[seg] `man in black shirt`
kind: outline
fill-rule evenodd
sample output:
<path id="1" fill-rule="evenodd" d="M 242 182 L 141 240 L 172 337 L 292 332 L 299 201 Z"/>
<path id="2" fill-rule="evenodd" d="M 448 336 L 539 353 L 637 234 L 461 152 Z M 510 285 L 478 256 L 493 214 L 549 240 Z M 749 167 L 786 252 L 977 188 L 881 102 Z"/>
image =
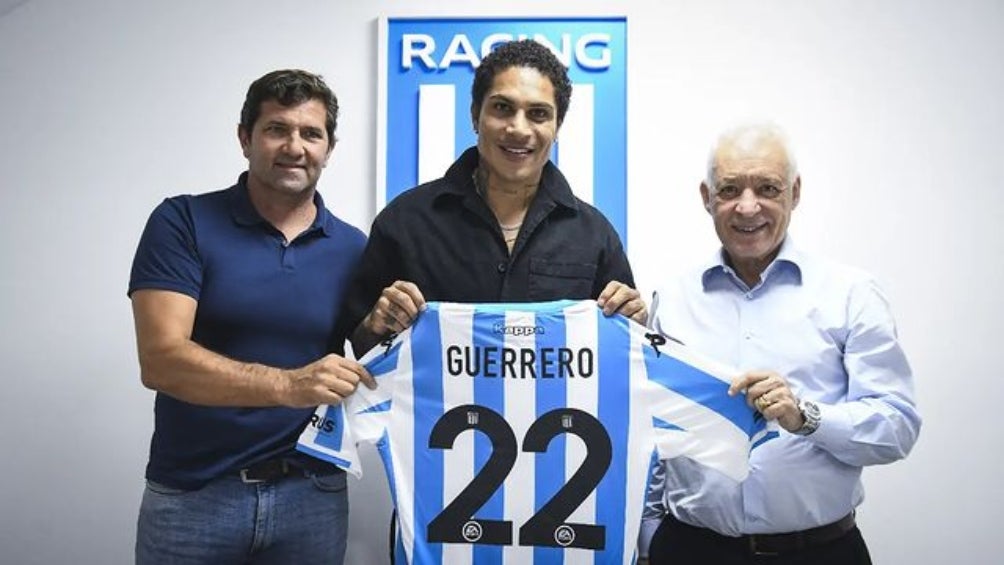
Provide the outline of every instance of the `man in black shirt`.
<path id="1" fill-rule="evenodd" d="M 647 316 L 646 306 L 635 288 L 631 269 L 616 231 L 599 211 L 575 197 L 562 173 L 548 158 L 571 99 L 571 84 L 566 70 L 549 49 L 528 39 L 504 44 L 484 58 L 476 73 L 472 88 L 471 116 L 478 146 L 467 149 L 441 178 L 412 189 L 395 198 L 375 219 L 359 270 L 350 289 L 342 321 L 355 329 L 352 342 L 359 355 L 384 336 L 408 328 L 427 300 L 463 302 L 517 302 L 596 298 L 605 314 L 621 313 L 644 324 Z"/>

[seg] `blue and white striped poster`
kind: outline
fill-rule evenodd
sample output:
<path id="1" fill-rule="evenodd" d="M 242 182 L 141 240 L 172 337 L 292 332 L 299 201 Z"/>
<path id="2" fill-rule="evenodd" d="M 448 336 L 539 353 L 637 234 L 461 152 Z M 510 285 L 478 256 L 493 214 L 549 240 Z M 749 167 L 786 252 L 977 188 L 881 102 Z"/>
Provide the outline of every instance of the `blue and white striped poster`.
<path id="1" fill-rule="evenodd" d="M 612 223 L 626 247 L 627 243 L 626 182 L 626 18 L 392 18 L 380 20 L 378 56 L 379 71 L 376 202 L 378 211 L 396 195 L 416 185 L 440 177 L 461 152 L 476 143 L 470 116 L 471 88 L 474 72 L 482 57 L 500 42 L 531 38 L 551 48 L 568 69 L 573 85 L 572 99 L 551 158 L 563 172 L 577 196 L 599 208 Z"/>

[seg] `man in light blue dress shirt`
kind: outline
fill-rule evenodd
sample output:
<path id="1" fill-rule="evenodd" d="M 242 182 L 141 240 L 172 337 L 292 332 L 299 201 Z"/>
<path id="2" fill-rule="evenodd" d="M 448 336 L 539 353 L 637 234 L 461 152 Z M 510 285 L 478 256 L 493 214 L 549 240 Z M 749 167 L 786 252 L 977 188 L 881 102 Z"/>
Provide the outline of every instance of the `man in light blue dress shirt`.
<path id="1" fill-rule="evenodd" d="M 917 439 L 921 421 L 915 406 L 911 369 L 901 348 L 886 298 L 869 274 L 804 252 L 786 236 L 791 214 L 800 200 L 801 178 L 783 132 L 771 125 L 749 125 L 724 132 L 710 153 L 707 179 L 699 189 L 723 247 L 708 264 L 655 292 L 649 321 L 652 327 L 745 372 L 734 380 L 729 393 L 746 392 L 750 403 L 781 428 L 779 437 L 756 448 L 751 455 L 751 474 L 741 484 L 683 457 L 664 461 L 654 474 L 642 537 L 642 555 L 648 550 L 650 563 L 697 564 L 870 564 L 867 548 L 854 522 L 854 510 L 863 500 L 861 473 L 863 466 L 889 463 L 906 457 Z"/>

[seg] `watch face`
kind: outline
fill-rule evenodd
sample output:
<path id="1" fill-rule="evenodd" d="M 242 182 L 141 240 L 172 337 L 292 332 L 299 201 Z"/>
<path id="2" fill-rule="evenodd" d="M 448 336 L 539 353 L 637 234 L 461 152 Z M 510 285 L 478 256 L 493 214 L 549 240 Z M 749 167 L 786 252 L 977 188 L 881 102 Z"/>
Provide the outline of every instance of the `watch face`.
<path id="1" fill-rule="evenodd" d="M 818 406 L 814 402 L 810 401 L 804 401 L 803 406 L 804 412 L 808 415 L 814 418 L 819 418 L 820 414 L 820 410 Z"/>
<path id="2" fill-rule="evenodd" d="M 820 409 L 813 401 L 800 400 L 798 406 L 802 413 L 804 420 L 802 427 L 794 433 L 801 435 L 807 435 L 812 433 L 818 428 L 820 420 Z"/>

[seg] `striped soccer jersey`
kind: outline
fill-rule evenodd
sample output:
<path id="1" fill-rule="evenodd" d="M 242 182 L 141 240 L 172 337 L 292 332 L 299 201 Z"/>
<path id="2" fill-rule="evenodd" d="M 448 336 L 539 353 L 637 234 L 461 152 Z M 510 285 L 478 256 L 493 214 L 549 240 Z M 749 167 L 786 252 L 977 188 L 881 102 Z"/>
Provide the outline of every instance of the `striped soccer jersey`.
<path id="1" fill-rule="evenodd" d="M 739 480 L 746 475 L 749 450 L 767 434 L 763 422 L 741 396 L 727 396 L 728 380 L 734 374 L 620 316 L 605 317 L 593 300 L 522 304 L 429 303 L 413 326 L 388 343 L 369 352 L 362 360 L 379 384 L 376 391 L 361 387 L 342 406 L 320 406 L 299 440 L 297 449 L 332 462 L 360 477 L 356 442 L 374 442 L 383 460 L 397 511 L 398 529 L 396 562 L 418 564 L 632 564 L 650 468 L 656 458 L 686 455 Z"/>

